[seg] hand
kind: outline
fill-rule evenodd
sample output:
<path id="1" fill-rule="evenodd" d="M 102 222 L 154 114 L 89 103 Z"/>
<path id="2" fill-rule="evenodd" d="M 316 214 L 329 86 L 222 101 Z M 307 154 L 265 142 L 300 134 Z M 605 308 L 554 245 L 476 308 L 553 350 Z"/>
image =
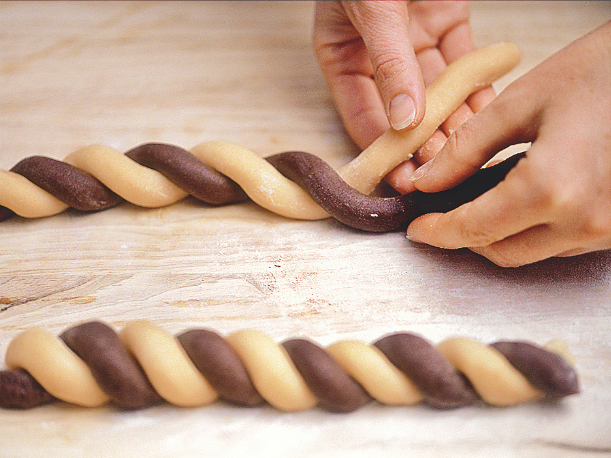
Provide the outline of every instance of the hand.
<path id="1" fill-rule="evenodd" d="M 503 148 L 515 143 L 533 142 L 527 154 L 498 186 L 473 201 L 447 214 L 428 214 L 417 219 L 408 228 L 408 238 L 440 247 L 451 248 L 468 247 L 502 266 L 519 266 L 555 256 L 569 256 L 611 247 L 611 63 L 611 21 L 605 25 L 559 52 L 513 83 L 488 106 L 468 120 L 454 132 L 437 156 L 414 174 L 414 185 L 422 191 L 433 192 L 449 188 L 462 181 Z"/>
<path id="2" fill-rule="evenodd" d="M 467 2 L 324 2 L 317 2 L 313 37 L 314 47 L 320 64 L 348 133 L 360 148 L 364 149 L 391 126 L 398 130 L 408 130 L 418 125 L 424 116 L 425 102 L 424 88 L 452 61 L 475 48 L 469 23 L 469 6 Z M 416 162 L 423 163 L 433 157 L 445 142 L 448 135 L 475 112 L 482 108 L 494 98 L 494 91 L 490 87 L 475 94 L 453 114 L 416 155 Z M 416 166 L 411 162 L 397 168 L 387 177 L 387 181 L 402 193 L 415 189 L 409 179 Z"/>

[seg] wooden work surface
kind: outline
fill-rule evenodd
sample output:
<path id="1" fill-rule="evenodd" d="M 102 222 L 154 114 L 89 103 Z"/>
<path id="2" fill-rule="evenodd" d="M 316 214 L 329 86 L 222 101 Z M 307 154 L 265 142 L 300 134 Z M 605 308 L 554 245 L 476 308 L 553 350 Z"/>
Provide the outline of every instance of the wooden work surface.
<path id="1" fill-rule="evenodd" d="M 501 269 L 466 250 L 445 251 L 409 243 L 401 233 L 369 234 L 351 230 L 332 220 L 309 222 L 286 220 L 249 203 L 214 209 L 188 198 L 168 208 L 144 210 L 128 204 L 92 215 L 72 212 L 37 220 L 14 218 L 0 224 L 0 368 L 8 342 L 21 331 L 39 325 L 55 333 L 84 320 L 101 319 L 119 328 L 128 320 L 147 318 L 175 332 L 199 325 L 225 332 L 254 327 L 278 340 L 305 335 L 324 345 L 347 336 L 369 342 L 391 331 L 412 330 L 435 342 L 461 334 L 487 343 L 499 339 L 527 339 L 542 344 L 553 338 L 565 338 L 576 358 L 583 392 L 558 404 L 530 404 L 504 409 L 477 406 L 443 412 L 424 407 L 387 407 L 373 403 L 349 415 L 330 414 L 317 409 L 299 413 L 281 413 L 269 407 L 246 409 L 219 403 L 204 408 L 182 409 L 166 405 L 137 412 L 72 407 L 59 403 L 27 411 L 0 411 L 0 457 L 89 456 L 183 457 L 188 456 L 347 456 L 441 456 L 592 457 L 611 452 L 611 252 L 548 261 L 518 269 Z M 264 156 L 290 149 L 311 151 L 338 167 L 359 153 L 344 132 L 310 46 L 313 3 L 2 2 L 0 6 L 0 168 L 7 170 L 23 157 L 39 154 L 60 158 L 89 143 L 103 143 L 124 151 L 144 142 L 161 141 L 189 148 L 205 140 L 226 140 L 241 144 Z M 521 65 L 495 85 L 499 90 L 563 46 L 611 18 L 610 2 L 474 2 L 472 22 L 478 46 L 506 39 L 519 45 L 524 53 Z"/>

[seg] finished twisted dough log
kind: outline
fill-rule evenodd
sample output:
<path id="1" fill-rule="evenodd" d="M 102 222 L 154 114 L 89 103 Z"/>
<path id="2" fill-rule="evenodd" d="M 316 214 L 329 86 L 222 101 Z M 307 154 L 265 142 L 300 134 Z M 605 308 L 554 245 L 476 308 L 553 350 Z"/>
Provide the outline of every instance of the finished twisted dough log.
<path id="1" fill-rule="evenodd" d="M 37 157 L 24 159 L 9 172 L 0 170 L 0 220 L 13 213 L 30 218 L 48 216 L 59 213 L 70 207 L 86 211 L 100 210 L 115 205 L 123 199 L 142 207 L 158 207 L 172 204 L 190 194 L 207 203 L 219 205 L 243 200 L 247 197 L 266 209 L 289 218 L 313 220 L 334 216 L 350 226 L 370 231 L 387 231 L 406 226 L 410 219 L 410 212 L 405 210 L 405 204 L 373 200 L 366 205 L 355 204 L 355 196 L 361 193 L 356 200 L 362 203 L 387 173 L 400 163 L 410 158 L 418 147 L 428 139 L 438 127 L 470 94 L 491 83 L 514 67 L 520 59 L 520 51 L 512 43 L 500 43 L 476 50 L 454 61 L 427 89 L 427 110 L 423 121 L 416 129 L 406 132 L 387 131 L 358 156 L 337 172 L 320 160 L 315 161 L 305 153 L 290 153 L 291 160 L 284 160 L 281 174 L 274 166 L 279 166 L 280 157 L 269 161 L 240 146 L 226 142 L 210 142 L 198 145 L 189 152 L 173 145 L 153 144 L 143 145 L 123 154 L 105 145 L 93 145 L 74 152 L 62 161 Z M 316 169 L 319 182 L 305 186 L 318 188 L 315 197 L 282 174 L 292 176 L 301 185 L 306 176 L 295 177 L 300 165 Z M 490 186 L 476 186 L 468 196 L 453 191 L 453 208 L 486 191 Z M 424 205 L 408 203 L 408 207 L 421 206 L 420 214 L 438 210 L 427 202 L 447 199 L 447 195 L 433 198 L 423 198 Z M 501 181 L 505 173 L 499 173 L 495 179 Z M 337 203 L 329 207 L 322 204 L 330 201 Z M 343 208 L 338 216 L 334 213 L 339 206 Z M 329 185 L 339 191 L 332 195 Z M 479 184 L 479 178 L 470 182 Z"/>
<path id="2" fill-rule="evenodd" d="M 283 411 L 298 411 L 318 406 L 333 412 L 351 412 L 372 400 L 391 405 L 410 405 L 422 402 L 437 408 L 454 408 L 471 404 L 480 399 L 489 404 L 507 406 L 543 398 L 556 399 L 580 392 L 575 368 L 560 353 L 523 341 L 501 341 L 488 346 L 467 338 L 448 339 L 435 346 L 418 335 L 402 332 L 387 335 L 371 345 L 353 340 L 342 340 L 324 348 L 309 340 L 297 338 L 278 344 L 265 334 L 252 330 L 237 331 L 225 337 L 207 329 L 192 329 L 176 337 L 147 321 L 129 322 L 118 334 L 107 324 L 93 321 L 63 331 L 59 339 L 41 328 L 30 329 L 17 336 L 9 345 L 5 356 L 9 370 L 0 371 L 0 408 L 29 408 L 57 399 L 83 406 L 96 407 L 111 401 L 122 409 L 141 409 L 165 401 L 180 406 L 203 406 L 220 399 L 243 406 L 256 406 L 266 402 Z"/>

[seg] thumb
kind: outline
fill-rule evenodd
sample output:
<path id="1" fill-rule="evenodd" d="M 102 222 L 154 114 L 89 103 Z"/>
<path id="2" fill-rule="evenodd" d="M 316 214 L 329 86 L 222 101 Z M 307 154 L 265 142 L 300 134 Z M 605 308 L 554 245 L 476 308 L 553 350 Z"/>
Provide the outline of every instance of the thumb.
<path id="1" fill-rule="evenodd" d="M 354 26 L 361 35 L 372 64 L 374 77 L 382 98 L 389 124 L 396 130 L 404 130 L 416 127 L 423 120 L 425 109 L 425 93 L 423 77 L 408 33 L 408 15 L 406 2 L 343 2 L 346 12 Z"/>

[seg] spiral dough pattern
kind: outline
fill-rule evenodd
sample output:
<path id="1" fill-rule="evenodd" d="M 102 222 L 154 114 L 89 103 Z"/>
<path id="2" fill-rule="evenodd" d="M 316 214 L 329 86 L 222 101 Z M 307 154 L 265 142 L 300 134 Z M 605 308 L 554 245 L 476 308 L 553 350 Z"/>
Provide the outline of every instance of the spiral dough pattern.
<path id="1" fill-rule="evenodd" d="M 105 145 L 92 145 L 74 152 L 61 161 L 39 156 L 26 158 L 7 171 L 0 170 L 0 221 L 15 213 L 26 218 L 50 216 L 62 212 L 70 207 L 83 211 L 97 211 L 111 207 L 124 200 L 143 207 L 160 207 L 172 204 L 190 195 L 211 205 L 224 205 L 249 198 L 270 211 L 289 218 L 315 220 L 332 216 L 352 227 L 368 231 L 382 232 L 405 228 L 412 220 L 423 213 L 447 211 L 473 199 L 501 181 L 519 157 L 490 171 L 482 170 L 459 188 L 434 195 L 419 194 L 394 198 L 377 198 L 369 196 L 385 175 L 402 162 L 411 158 L 415 151 L 470 94 L 491 83 L 514 67 L 520 59 L 519 49 L 511 43 L 500 43 L 479 49 L 454 61 L 427 89 L 427 109 L 424 121 L 415 129 L 408 132 L 399 132 L 389 129 L 357 157 L 336 171 L 318 157 L 302 152 L 284 153 L 265 159 L 241 146 L 226 142 L 212 141 L 198 145 L 188 151 L 177 146 L 165 144 L 144 144 L 124 154 Z"/>
<path id="2" fill-rule="evenodd" d="M 501 341 L 488 346 L 467 338 L 448 339 L 435 346 L 416 334 L 402 332 L 387 335 L 370 345 L 354 340 L 339 341 L 325 348 L 307 339 L 297 338 L 278 344 L 265 334 L 254 330 L 237 331 L 225 337 L 209 329 L 191 329 L 175 337 L 149 321 L 131 321 L 118 333 L 102 322 L 93 321 L 78 325 L 63 332 L 59 339 L 41 328 L 33 328 L 18 335 L 9 345 L 6 355 L 8 370 L 0 371 L 0 408 L 29 408 L 57 399 L 82 406 L 95 407 L 111 402 L 122 409 L 139 409 L 165 402 L 184 407 L 204 406 L 220 399 L 242 406 L 254 406 L 267 403 L 282 411 L 297 411 L 318 407 L 335 412 L 350 412 L 373 400 L 390 405 L 411 405 L 422 402 L 437 408 L 455 408 L 472 404 L 480 399 L 490 405 L 507 406 L 543 398 L 556 399 L 580 392 L 575 368 L 559 353 L 524 341 Z"/>

